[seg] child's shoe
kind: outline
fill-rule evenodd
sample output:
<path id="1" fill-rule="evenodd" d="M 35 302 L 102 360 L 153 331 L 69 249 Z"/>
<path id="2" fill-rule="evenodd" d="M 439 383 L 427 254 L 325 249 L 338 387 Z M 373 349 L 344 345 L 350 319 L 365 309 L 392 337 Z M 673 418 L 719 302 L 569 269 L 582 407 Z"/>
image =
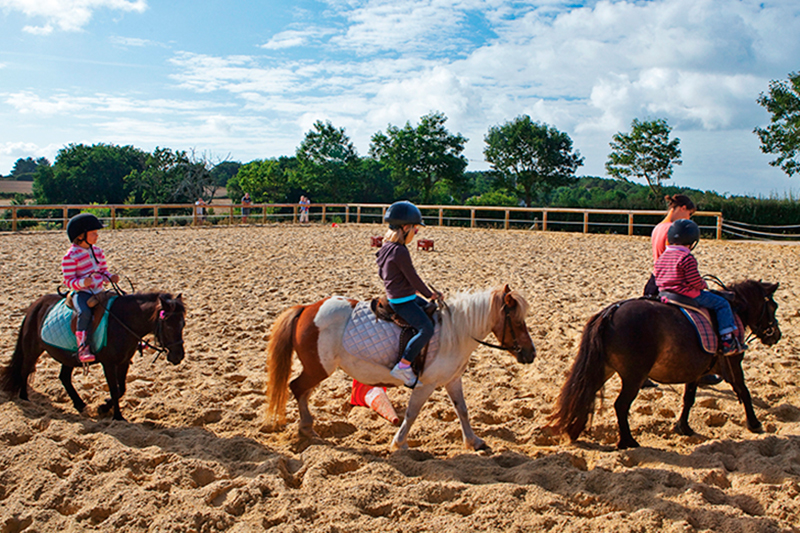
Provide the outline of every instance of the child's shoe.
<path id="1" fill-rule="evenodd" d="M 404 385 L 409 388 L 414 388 L 419 380 L 413 370 L 409 367 L 401 368 L 399 363 L 389 372 L 392 376 L 404 382 Z"/>
<path id="2" fill-rule="evenodd" d="M 733 335 L 727 335 L 722 338 L 722 355 L 726 356 L 735 355 L 739 354 L 745 351 L 746 347 Z"/>
<path id="3" fill-rule="evenodd" d="M 95 356 L 91 352 L 87 342 L 87 333 L 84 331 L 77 331 L 75 333 L 78 346 L 78 351 L 77 353 L 79 361 L 83 364 L 91 363 L 95 361 Z"/>

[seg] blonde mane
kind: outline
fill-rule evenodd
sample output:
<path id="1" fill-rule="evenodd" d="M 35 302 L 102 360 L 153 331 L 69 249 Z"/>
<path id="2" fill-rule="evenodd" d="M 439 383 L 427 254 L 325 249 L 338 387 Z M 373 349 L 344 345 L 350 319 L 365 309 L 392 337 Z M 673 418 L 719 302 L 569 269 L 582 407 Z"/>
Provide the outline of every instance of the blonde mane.
<path id="1" fill-rule="evenodd" d="M 460 353 L 466 343 L 475 343 L 474 338 L 483 339 L 490 331 L 492 326 L 498 319 L 502 309 L 504 296 L 503 287 L 476 292 L 460 292 L 445 301 L 449 310 L 442 313 L 442 324 L 440 342 L 440 350 L 447 351 L 454 350 Z M 512 309 L 512 318 L 524 321 L 528 311 L 528 304 L 521 294 L 515 291 L 509 293 L 518 304 Z"/>

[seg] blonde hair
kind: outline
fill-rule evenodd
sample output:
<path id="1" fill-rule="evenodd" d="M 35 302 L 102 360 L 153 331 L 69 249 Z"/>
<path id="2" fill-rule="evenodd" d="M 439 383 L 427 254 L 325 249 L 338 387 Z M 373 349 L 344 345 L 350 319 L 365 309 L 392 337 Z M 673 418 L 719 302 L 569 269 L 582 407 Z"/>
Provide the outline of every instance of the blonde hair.
<path id="1" fill-rule="evenodd" d="M 407 232 L 403 232 L 403 227 L 401 226 L 396 229 L 390 228 L 387 231 L 384 236 L 384 242 L 391 242 L 406 245 L 410 243 L 413 238 L 415 234 L 413 229 Z"/>

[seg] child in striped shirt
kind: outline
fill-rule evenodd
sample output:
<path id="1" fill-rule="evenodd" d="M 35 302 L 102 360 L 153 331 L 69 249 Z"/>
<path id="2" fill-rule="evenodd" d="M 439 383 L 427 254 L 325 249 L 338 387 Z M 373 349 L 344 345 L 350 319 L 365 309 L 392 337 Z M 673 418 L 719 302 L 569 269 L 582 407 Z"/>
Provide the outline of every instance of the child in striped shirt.
<path id="1" fill-rule="evenodd" d="M 76 338 L 78 346 L 78 359 L 84 365 L 95 361 L 95 357 L 91 352 L 88 340 L 88 333 L 92 319 L 92 311 L 87 302 L 93 295 L 103 291 L 103 285 L 106 280 L 116 283 L 119 279 L 118 275 L 109 273 L 103 250 L 94 246 L 98 240 L 98 230 L 103 227 L 102 223 L 94 214 L 82 213 L 71 218 L 66 229 L 72 244 L 62 259 L 62 272 L 65 285 L 72 291 L 72 304 L 78 315 L 76 330 Z"/>
<path id="2" fill-rule="evenodd" d="M 690 253 L 699 240 L 700 234 L 699 228 L 692 220 L 682 219 L 672 223 L 667 235 L 668 244 L 663 254 L 655 261 L 654 274 L 659 291 L 670 291 L 694 299 L 700 306 L 715 310 L 722 347 L 722 355 L 733 355 L 741 353 L 746 349 L 732 333 L 737 329 L 731 307 L 725 298 L 707 290 L 708 286 L 700 275 L 696 258 Z"/>

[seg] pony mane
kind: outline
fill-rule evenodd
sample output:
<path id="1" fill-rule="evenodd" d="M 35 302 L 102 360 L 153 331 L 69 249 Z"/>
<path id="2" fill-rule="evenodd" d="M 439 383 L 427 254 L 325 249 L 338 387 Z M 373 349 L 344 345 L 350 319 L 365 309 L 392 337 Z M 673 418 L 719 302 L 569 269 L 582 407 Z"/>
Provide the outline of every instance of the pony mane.
<path id="1" fill-rule="evenodd" d="M 488 334 L 493 323 L 498 319 L 504 303 L 503 286 L 476 292 L 463 291 L 446 300 L 449 310 L 442 313 L 442 326 L 440 336 L 441 349 L 459 348 L 462 343 L 475 341 L 470 337 Z M 512 318 L 524 320 L 528 311 L 528 302 L 516 291 L 510 292 L 517 304 L 512 311 Z"/>

